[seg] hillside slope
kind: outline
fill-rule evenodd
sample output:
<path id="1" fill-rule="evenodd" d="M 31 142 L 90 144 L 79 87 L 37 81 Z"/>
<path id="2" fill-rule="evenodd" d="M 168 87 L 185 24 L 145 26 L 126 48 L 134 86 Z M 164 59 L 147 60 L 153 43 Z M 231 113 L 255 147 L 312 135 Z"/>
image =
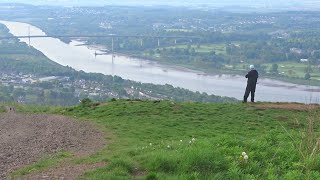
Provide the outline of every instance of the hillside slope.
<path id="1" fill-rule="evenodd" d="M 98 153 L 92 156 L 84 158 L 75 158 L 70 162 L 75 166 L 86 164 L 107 163 L 104 167 L 85 173 L 81 178 L 86 179 L 278 179 L 315 179 L 320 176 L 320 162 L 318 136 L 319 107 L 296 104 L 291 104 L 287 106 L 283 104 L 217 104 L 195 103 L 178 103 L 167 101 L 137 101 L 122 100 L 118 101 L 112 101 L 102 104 L 86 101 L 75 107 L 64 108 L 17 106 L 20 112 L 52 112 L 69 116 L 79 119 L 87 119 L 97 124 L 106 134 L 108 145 Z M 34 173 L 52 172 L 52 165 L 39 170 L 35 168 Z"/>

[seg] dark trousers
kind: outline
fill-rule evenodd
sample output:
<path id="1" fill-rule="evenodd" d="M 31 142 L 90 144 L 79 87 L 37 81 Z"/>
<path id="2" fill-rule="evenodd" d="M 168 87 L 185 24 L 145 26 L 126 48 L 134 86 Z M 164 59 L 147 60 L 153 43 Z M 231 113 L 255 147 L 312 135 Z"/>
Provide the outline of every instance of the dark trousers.
<path id="1" fill-rule="evenodd" d="M 244 96 L 244 97 L 243 101 L 246 102 L 247 102 L 247 98 L 249 97 L 249 94 L 251 94 L 251 102 L 254 102 L 255 91 L 255 87 L 249 86 L 247 86 L 246 89 Z"/>

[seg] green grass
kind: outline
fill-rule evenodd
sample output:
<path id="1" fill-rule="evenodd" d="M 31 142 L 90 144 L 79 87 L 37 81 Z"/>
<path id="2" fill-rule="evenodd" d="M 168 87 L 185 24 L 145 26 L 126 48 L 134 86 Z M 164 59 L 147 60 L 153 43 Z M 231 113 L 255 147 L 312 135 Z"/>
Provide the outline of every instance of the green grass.
<path id="1" fill-rule="evenodd" d="M 92 156 L 73 160 L 75 164 L 102 162 L 108 162 L 105 167 L 87 173 L 80 179 L 221 179 L 276 179 L 280 177 L 284 179 L 310 179 L 320 176 L 320 156 L 310 159 L 302 156 L 296 145 L 300 143 L 302 133 L 306 127 L 306 120 L 310 112 L 278 109 L 261 109 L 245 104 L 211 104 L 184 102 L 186 103 L 176 103 L 168 101 L 138 101 L 120 100 L 98 105 L 85 104 L 65 109 L 56 109 L 50 111 L 81 119 L 88 119 L 98 124 L 106 133 L 108 144 L 105 148 Z M 241 152 L 247 152 L 249 160 L 244 160 L 241 156 Z M 18 109 L 24 112 L 24 107 Z M 318 133 L 318 126 L 314 130 Z"/>
<path id="2" fill-rule="evenodd" d="M 29 113 L 46 113 L 53 114 L 61 112 L 64 108 L 60 106 L 56 106 L 42 105 L 25 105 L 14 103 L 12 103 L 12 106 L 16 107 L 16 110 L 20 112 Z"/>
<path id="3" fill-rule="evenodd" d="M 286 76 L 290 78 L 304 78 L 306 73 L 305 71 L 308 66 L 308 63 L 287 62 L 280 62 L 282 63 L 277 63 L 278 65 L 278 72 L 282 75 Z M 236 64 L 238 65 L 230 66 L 232 65 L 226 66 L 224 67 L 229 70 L 231 70 L 232 69 L 240 71 L 244 71 L 248 69 L 249 65 L 250 64 Z M 312 68 L 311 77 L 312 80 L 320 80 L 320 69 L 316 66 L 312 65 L 311 68 Z M 261 66 L 265 66 L 266 68 L 266 72 L 268 72 L 270 73 L 272 65 L 272 63 L 267 63 L 269 64 L 261 64 Z"/>
<path id="4" fill-rule="evenodd" d="M 278 72 L 282 74 L 291 77 L 297 77 L 304 78 L 305 74 L 305 71 L 308 66 L 308 63 L 302 63 L 288 62 L 284 62 L 282 63 L 278 63 Z M 312 77 L 310 78 L 316 80 L 320 80 L 320 69 L 315 66 L 311 66 L 312 68 L 312 72 L 310 73 Z M 273 64 L 266 64 L 267 68 L 267 70 L 270 70 L 272 65 Z"/>
<path id="5" fill-rule="evenodd" d="M 17 179 L 22 176 L 36 172 L 52 167 L 59 164 L 61 161 L 72 156 L 72 154 L 68 152 L 62 152 L 55 154 L 45 158 L 31 165 L 25 167 L 14 172 L 10 175 L 10 178 L 15 179 Z"/>
<path id="6" fill-rule="evenodd" d="M 6 111 L 6 108 L 5 107 L 7 106 L 0 104 L 0 113 L 2 113 Z"/>
<path id="7" fill-rule="evenodd" d="M 165 29 L 165 31 L 170 32 L 194 32 L 192 30 L 186 29 Z"/>
<path id="8" fill-rule="evenodd" d="M 280 63 L 276 63 L 278 64 L 278 69 L 279 75 L 276 75 L 270 72 L 270 71 L 272 64 L 261 64 L 261 66 L 265 66 L 266 68 L 266 74 L 262 74 L 261 78 L 262 77 L 267 78 L 274 79 L 295 84 L 306 85 L 319 86 L 320 76 L 320 72 L 319 68 L 315 66 L 311 66 L 312 70 L 310 74 L 311 76 L 310 80 L 306 80 L 304 79 L 305 75 L 305 70 L 308 66 L 308 64 L 306 63 L 284 62 Z M 224 69 L 223 73 L 238 74 L 242 74 L 242 75 L 248 71 L 249 64 L 237 64 L 233 65 L 225 65 L 223 69 Z"/>
<path id="9" fill-rule="evenodd" d="M 191 48 L 194 48 L 197 53 L 209 53 L 213 51 L 215 51 L 216 54 L 220 54 L 222 55 L 226 54 L 226 48 L 224 44 L 201 44 L 199 48 L 197 45 L 191 45 Z M 172 48 L 187 49 L 188 47 L 188 45 L 178 45 L 174 46 L 170 46 L 165 48 Z"/>

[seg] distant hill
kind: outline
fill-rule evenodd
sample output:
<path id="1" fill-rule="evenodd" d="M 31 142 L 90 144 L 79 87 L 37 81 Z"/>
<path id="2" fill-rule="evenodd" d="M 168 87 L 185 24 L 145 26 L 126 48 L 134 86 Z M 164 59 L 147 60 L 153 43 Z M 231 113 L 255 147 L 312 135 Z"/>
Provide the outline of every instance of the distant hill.
<path id="1" fill-rule="evenodd" d="M 222 7 L 233 7 L 235 6 L 240 7 L 257 8 L 261 10 L 265 10 L 265 8 L 270 9 L 301 10 L 316 9 L 320 9 L 320 2 L 316 0 L 237 0 L 239 1 L 231 0 L 224 0 L 226 1 L 214 0 L 210 1 L 202 0 L 195 1 L 191 0 L 151 0 L 147 1 L 143 0 L 121 0 L 123 1 L 111 0 L 106 1 L 104 0 L 89 1 L 83 0 L 33 0 L 32 2 L 24 0 L 0 0 L 0 3 L 22 3 L 38 5 L 50 5 L 73 6 L 92 6 L 115 5 L 128 5 L 132 6 L 139 5 L 147 6 L 152 5 L 159 5 L 182 6 L 199 6 Z"/>

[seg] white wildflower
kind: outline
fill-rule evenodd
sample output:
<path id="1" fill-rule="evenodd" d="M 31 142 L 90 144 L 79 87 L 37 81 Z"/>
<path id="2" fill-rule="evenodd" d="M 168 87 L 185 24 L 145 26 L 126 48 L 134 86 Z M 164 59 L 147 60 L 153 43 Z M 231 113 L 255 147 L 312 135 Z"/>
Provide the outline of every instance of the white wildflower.
<path id="1" fill-rule="evenodd" d="M 194 138 L 192 138 L 193 143 L 196 139 Z"/>
<path id="2" fill-rule="evenodd" d="M 242 152 L 242 156 L 248 155 L 246 153 L 246 152 Z"/>
<path id="3" fill-rule="evenodd" d="M 248 155 L 244 155 L 244 160 L 248 160 Z"/>
<path id="4" fill-rule="evenodd" d="M 189 141 L 189 144 L 192 144 L 192 141 Z"/>
<path id="5" fill-rule="evenodd" d="M 168 145 L 167 148 L 170 148 L 170 145 Z"/>
<path id="6" fill-rule="evenodd" d="M 148 144 L 151 146 L 152 146 L 152 143 Z"/>
<path id="7" fill-rule="evenodd" d="M 179 141 L 182 142 L 182 140 Z"/>

